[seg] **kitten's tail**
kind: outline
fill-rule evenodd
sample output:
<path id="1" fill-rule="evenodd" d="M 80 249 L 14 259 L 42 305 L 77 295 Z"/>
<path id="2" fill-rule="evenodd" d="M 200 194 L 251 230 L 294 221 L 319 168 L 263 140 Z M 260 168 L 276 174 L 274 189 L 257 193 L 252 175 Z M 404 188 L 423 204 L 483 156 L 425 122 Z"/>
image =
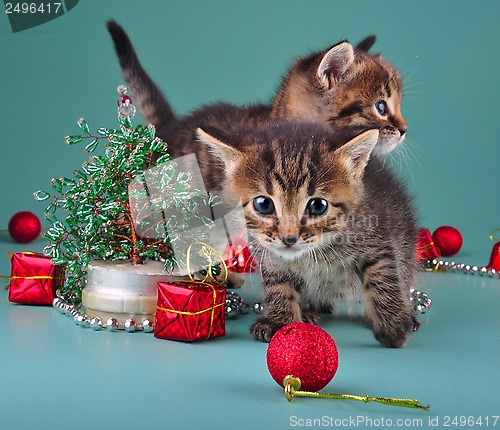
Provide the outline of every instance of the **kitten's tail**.
<path id="1" fill-rule="evenodd" d="M 107 22 L 107 28 L 113 40 L 116 53 L 118 57 L 123 73 L 124 77 L 129 88 L 133 92 L 134 100 L 147 124 L 152 124 L 158 126 L 169 123 L 175 119 L 175 115 L 170 105 L 163 94 L 146 72 L 141 65 L 131 42 L 125 31 L 119 24 L 112 20 Z"/>

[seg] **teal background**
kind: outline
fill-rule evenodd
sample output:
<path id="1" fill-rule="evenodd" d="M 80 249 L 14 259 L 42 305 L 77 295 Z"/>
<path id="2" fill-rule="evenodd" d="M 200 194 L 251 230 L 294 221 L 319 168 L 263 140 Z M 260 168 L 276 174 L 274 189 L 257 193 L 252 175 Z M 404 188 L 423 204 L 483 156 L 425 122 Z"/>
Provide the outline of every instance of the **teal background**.
<path id="1" fill-rule="evenodd" d="M 4 14 L 0 15 L 1 95 L 0 112 L 2 153 L 0 226 L 4 226 L 17 210 L 31 210 L 42 216 L 44 205 L 33 201 L 32 192 L 48 186 L 50 178 L 69 174 L 86 159 L 83 149 L 65 146 L 63 136 L 79 132 L 75 121 L 82 116 L 94 127 L 115 125 L 116 87 L 122 80 L 111 42 L 104 25 L 107 19 L 114 18 L 126 28 L 145 67 L 167 95 L 178 112 L 185 113 L 203 103 L 225 100 L 240 104 L 271 99 L 290 63 L 296 56 L 331 45 L 344 38 L 355 43 L 368 34 L 377 33 L 378 41 L 374 48 L 401 70 L 405 79 L 406 94 L 403 103 L 403 112 L 410 128 L 404 147 L 391 155 L 397 170 L 406 177 L 415 197 L 421 225 L 433 229 L 441 225 L 453 225 L 464 235 L 463 259 L 474 258 L 473 264 L 486 264 L 491 247 L 488 233 L 499 226 L 498 163 L 500 148 L 495 131 L 498 120 L 500 37 L 498 27 L 500 6 L 497 1 L 460 2 L 456 1 L 310 1 L 155 1 L 139 2 L 86 0 L 64 15 L 39 27 L 13 34 Z"/>
<path id="2" fill-rule="evenodd" d="M 496 1 L 300 1 L 163 1 L 83 0 L 73 9 L 59 18 L 32 29 L 13 34 L 5 14 L 0 14 L 0 203 L 0 228 L 5 227 L 15 211 L 30 210 L 43 217 L 44 204 L 34 201 L 33 191 L 49 188 L 50 178 L 68 175 L 88 157 L 81 147 L 68 147 L 63 136 L 78 133 L 77 119 L 84 116 L 93 128 L 116 125 L 116 88 L 123 80 L 104 22 L 112 17 L 126 28 L 146 69 L 165 92 L 178 113 L 186 113 L 201 104 L 223 99 L 238 104 L 270 100 L 294 57 L 329 46 L 345 38 L 355 43 L 368 34 L 378 34 L 375 48 L 401 71 L 405 79 L 404 115 L 410 127 L 404 147 L 390 156 L 394 168 L 405 178 L 414 197 L 422 227 L 455 226 L 463 233 L 464 246 L 455 259 L 469 264 L 486 265 L 493 244 L 487 234 L 500 226 L 498 108 L 500 84 L 500 2 Z M 63 419 L 74 428 L 83 428 L 87 418 L 94 428 L 115 428 L 111 422 L 129 428 L 145 424 L 159 428 L 191 428 L 202 426 L 204 413 L 213 428 L 289 428 L 289 415 L 320 417 L 325 414 L 409 417 L 456 415 L 499 415 L 498 396 L 500 345 L 499 280 L 445 274 L 423 276 L 421 288 L 433 294 L 435 307 L 407 348 L 398 351 L 379 348 L 369 332 L 352 323 L 327 319 L 323 324 L 335 337 L 344 357 L 334 390 L 362 394 L 415 397 L 432 404 L 433 412 L 423 414 L 381 406 L 299 399 L 289 406 L 264 368 L 265 345 L 252 342 L 246 335 L 253 315 L 229 323 L 229 339 L 194 345 L 155 341 L 146 336 L 83 332 L 50 310 L 9 305 L 4 299 L 1 304 L 0 422 L 3 428 L 63 427 Z M 40 239 L 29 245 L 14 244 L 6 233 L 0 233 L 0 274 L 10 273 L 7 251 L 42 250 L 44 242 Z M 257 286 L 246 291 L 250 298 L 259 294 Z M 28 404 L 34 408 L 34 415 L 25 412 Z M 89 407 L 90 412 L 81 416 L 79 410 Z"/>

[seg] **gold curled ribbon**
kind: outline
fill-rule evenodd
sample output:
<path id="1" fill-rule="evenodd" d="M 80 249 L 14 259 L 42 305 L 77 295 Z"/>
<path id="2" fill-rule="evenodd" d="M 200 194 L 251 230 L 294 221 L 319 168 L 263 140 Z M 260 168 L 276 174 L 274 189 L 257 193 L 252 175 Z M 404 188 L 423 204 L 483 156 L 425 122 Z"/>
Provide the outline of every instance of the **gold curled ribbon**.
<path id="1" fill-rule="evenodd" d="M 204 254 L 208 260 L 208 265 L 207 272 L 205 276 L 201 282 L 206 282 L 210 277 L 210 281 L 217 282 L 224 285 L 227 280 L 228 276 L 228 270 L 223 258 L 219 252 L 209 245 L 203 242 L 199 241 L 191 244 L 188 248 L 186 254 L 186 266 L 188 273 L 189 278 L 194 282 L 199 282 L 201 281 L 195 281 L 192 274 L 191 265 L 191 256 L 192 250 L 194 246 L 200 246 Z M 222 280 L 218 281 L 213 277 L 212 273 L 213 263 L 214 261 L 212 257 L 213 253 L 219 259 L 224 270 L 224 276 Z"/>
<path id="2" fill-rule="evenodd" d="M 211 311 L 210 324 L 207 336 L 207 339 L 210 338 L 215 317 L 215 309 L 224 305 L 225 303 L 216 304 L 217 298 L 217 292 L 214 286 L 210 283 L 206 282 L 209 278 L 214 282 L 218 281 L 212 276 L 213 261 L 212 254 L 215 254 L 219 258 L 224 269 L 224 279 L 218 283 L 224 284 L 227 281 L 228 273 L 227 267 L 222 256 L 211 246 L 203 242 L 193 242 L 188 248 L 186 255 L 186 266 L 190 280 L 179 280 L 175 282 L 176 284 L 183 283 L 187 283 L 188 288 L 193 284 L 200 286 L 211 288 L 212 292 L 212 305 L 205 309 L 193 312 L 189 311 L 181 311 L 157 306 L 157 310 L 174 313 L 179 315 L 194 316 L 199 315 L 206 312 Z M 208 260 L 209 266 L 208 264 L 207 272 L 203 280 L 199 281 L 194 279 L 191 269 L 191 255 L 193 247 L 197 245 L 201 246 L 201 249 Z"/>
<path id="3" fill-rule="evenodd" d="M 363 396 L 348 394 L 334 394 L 305 391 L 299 391 L 301 386 L 301 382 L 299 378 L 289 375 L 284 378 L 283 384 L 285 389 L 285 395 L 288 401 L 290 401 L 295 397 L 324 398 L 333 399 L 362 401 L 366 403 L 371 402 L 375 402 L 395 406 L 420 409 L 423 410 L 430 410 L 430 405 L 422 405 L 418 400 L 412 399 L 393 398 L 381 397 Z"/>
<path id="4" fill-rule="evenodd" d="M 490 240 L 495 241 L 496 241 L 500 240 L 500 238 L 495 238 L 494 233 L 496 232 L 500 232 L 500 228 L 497 228 L 493 230 L 489 235 Z"/>
<path id="5" fill-rule="evenodd" d="M 429 243 L 431 244 L 425 246 L 423 249 L 428 248 L 434 247 L 436 250 L 438 254 L 437 258 L 436 258 L 432 260 L 436 260 L 436 262 L 434 266 L 429 268 L 425 268 L 426 273 L 427 272 L 433 272 L 444 271 L 444 269 L 441 270 L 440 266 L 441 262 L 441 252 L 439 248 L 434 245 L 434 242 Z"/>

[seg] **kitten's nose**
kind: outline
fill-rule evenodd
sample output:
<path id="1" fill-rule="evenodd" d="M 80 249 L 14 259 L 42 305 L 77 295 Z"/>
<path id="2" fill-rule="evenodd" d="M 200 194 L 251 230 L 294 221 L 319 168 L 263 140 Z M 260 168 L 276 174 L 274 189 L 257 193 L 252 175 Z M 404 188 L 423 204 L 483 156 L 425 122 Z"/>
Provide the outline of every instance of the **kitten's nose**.
<path id="1" fill-rule="evenodd" d="M 297 242 L 298 241 L 298 237 L 294 236 L 283 236 L 281 239 L 283 243 L 287 246 L 291 246 Z"/>
<path id="2" fill-rule="evenodd" d="M 401 125 L 398 129 L 400 133 L 400 136 L 402 136 L 407 132 L 408 128 L 408 126 L 406 125 L 402 126 Z"/>
<path id="3" fill-rule="evenodd" d="M 401 137 L 408 131 L 408 127 L 406 122 L 402 116 L 398 108 L 397 111 L 394 116 L 391 117 L 390 120 L 393 127 L 397 129 L 400 133 L 400 137 Z"/>

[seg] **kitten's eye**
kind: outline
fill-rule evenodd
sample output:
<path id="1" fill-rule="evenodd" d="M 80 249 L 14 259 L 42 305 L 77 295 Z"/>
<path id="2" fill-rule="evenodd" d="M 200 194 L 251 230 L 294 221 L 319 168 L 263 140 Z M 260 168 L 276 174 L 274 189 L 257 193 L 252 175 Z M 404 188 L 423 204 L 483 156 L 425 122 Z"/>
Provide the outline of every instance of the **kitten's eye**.
<path id="1" fill-rule="evenodd" d="M 328 203 L 325 199 L 319 198 L 314 198 L 309 201 L 306 209 L 308 214 L 313 216 L 317 216 L 321 215 L 325 213 L 328 207 Z"/>
<path id="2" fill-rule="evenodd" d="M 260 197 L 256 197 L 253 201 L 253 206 L 255 210 L 259 213 L 263 215 L 270 215 L 274 213 L 275 211 L 274 203 L 273 202 L 270 198 L 262 196 L 258 196 Z"/>
<path id="3" fill-rule="evenodd" d="M 376 106 L 377 112 L 381 115 L 387 115 L 387 104 L 384 100 L 380 100 L 375 103 L 375 108 Z"/>

